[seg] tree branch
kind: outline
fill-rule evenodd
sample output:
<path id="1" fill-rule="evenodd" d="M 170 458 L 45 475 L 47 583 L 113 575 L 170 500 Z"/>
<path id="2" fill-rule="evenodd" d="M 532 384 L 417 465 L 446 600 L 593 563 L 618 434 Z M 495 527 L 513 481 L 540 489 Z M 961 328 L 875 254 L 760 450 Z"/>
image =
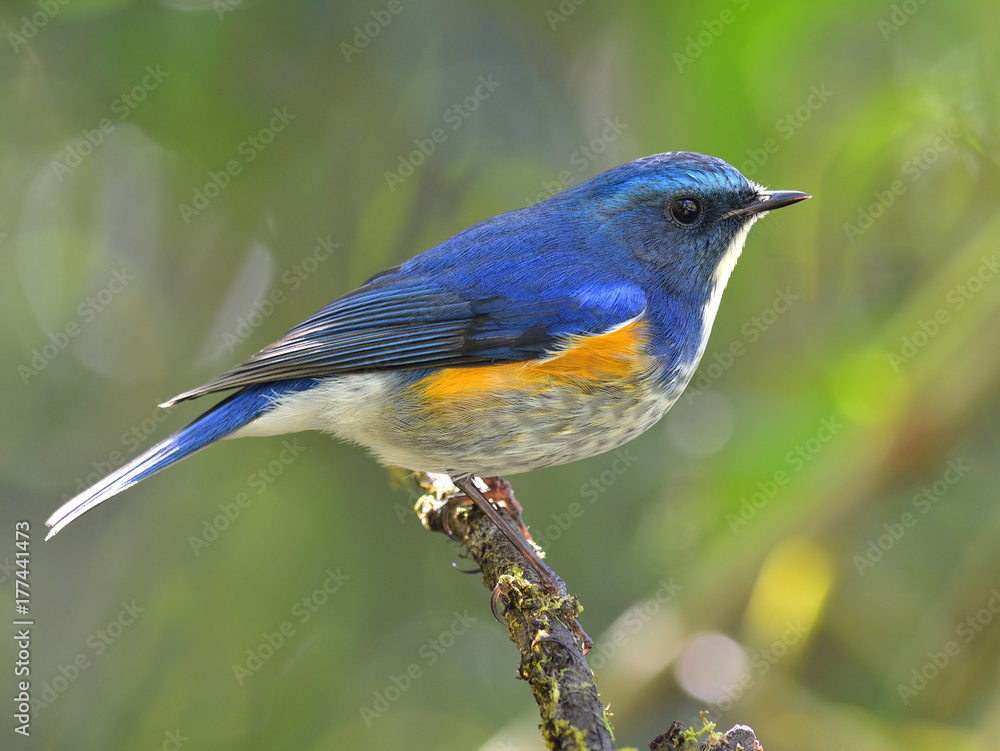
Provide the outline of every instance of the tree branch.
<path id="1" fill-rule="evenodd" d="M 418 474 L 417 482 L 428 492 L 417 501 L 416 510 L 424 526 L 462 543 L 481 570 L 485 586 L 493 591 L 493 606 L 501 605 L 510 637 L 521 653 L 519 676 L 529 683 L 540 711 L 542 733 L 548 748 L 554 751 L 615 751 L 610 719 L 597 692 L 596 679 L 584 657 L 590 641 L 577 620 L 582 609 L 576 597 L 569 595 L 560 579 L 555 593 L 541 587 L 538 573 L 527 564 L 505 535 L 444 477 Z M 650 749 L 685 749 L 708 751 L 762 751 L 750 729 L 739 725 L 722 736 L 709 723 L 696 733 L 675 722 L 668 731 L 650 744 Z M 485 494 L 531 540 L 520 518 L 521 510 L 508 483 L 498 478 L 487 478 Z"/>
<path id="2" fill-rule="evenodd" d="M 421 478 L 421 485 L 431 491 L 418 501 L 418 513 L 427 529 L 444 532 L 466 545 L 470 555 L 480 567 L 485 585 L 495 592 L 495 602 L 501 603 L 511 639 L 522 653 L 519 675 L 530 684 L 541 714 L 541 730 L 549 749 L 589 749 L 593 751 L 614 751 L 609 720 L 599 698 L 594 676 L 586 662 L 580 643 L 585 636 L 578 622 L 580 607 L 576 598 L 569 596 L 560 581 L 558 592 L 550 593 L 541 588 L 537 572 L 527 564 L 501 531 L 475 507 L 460 503 L 464 496 L 456 496 L 450 483 L 436 484 Z M 501 506 L 516 527 L 522 525 L 509 484 L 491 478 L 486 496 Z"/>
<path id="3" fill-rule="evenodd" d="M 681 722 L 674 722 L 667 732 L 653 740 L 649 745 L 650 751 L 665 751 L 669 750 L 688 751 L 764 751 L 751 728 L 743 725 L 735 726 L 724 734 L 714 732 L 714 724 L 707 721 L 703 713 L 703 728 L 698 731 L 684 727 Z"/>

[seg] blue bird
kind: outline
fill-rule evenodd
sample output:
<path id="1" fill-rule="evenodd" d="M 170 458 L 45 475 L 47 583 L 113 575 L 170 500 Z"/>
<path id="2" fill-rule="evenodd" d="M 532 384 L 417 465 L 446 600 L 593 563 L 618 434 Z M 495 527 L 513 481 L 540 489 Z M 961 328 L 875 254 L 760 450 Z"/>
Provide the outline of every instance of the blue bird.
<path id="1" fill-rule="evenodd" d="M 810 198 L 806 193 L 766 190 L 720 159 L 691 152 L 668 152 L 626 163 L 535 205 L 485 220 L 372 279 L 329 305 L 244 362 L 199 387 L 176 396 L 161 407 L 217 392 L 234 392 L 187 426 L 64 504 L 48 519 L 49 537 L 103 501 L 219 439 L 320 430 L 367 448 L 382 463 L 414 470 L 449 474 L 477 504 L 491 506 L 470 481 L 473 476 L 509 475 L 585 458 L 616 448 L 656 424 L 687 386 L 702 356 L 725 287 L 753 223 L 767 212 Z"/>

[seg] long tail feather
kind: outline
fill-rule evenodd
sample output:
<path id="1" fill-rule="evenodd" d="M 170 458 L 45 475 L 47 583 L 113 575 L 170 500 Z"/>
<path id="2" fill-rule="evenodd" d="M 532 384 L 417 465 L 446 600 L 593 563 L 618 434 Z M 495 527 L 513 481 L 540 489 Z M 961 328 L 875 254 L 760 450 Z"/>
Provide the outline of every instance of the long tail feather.
<path id="1" fill-rule="evenodd" d="M 212 443 L 229 435 L 266 412 L 274 402 L 275 397 L 287 393 L 311 388 L 316 382 L 310 379 L 264 384 L 251 387 L 234 394 L 198 418 L 186 427 L 167 438 L 65 503 L 45 523 L 51 528 L 46 538 L 50 539 L 69 523 L 96 506 L 155 473 L 189 456 Z"/>

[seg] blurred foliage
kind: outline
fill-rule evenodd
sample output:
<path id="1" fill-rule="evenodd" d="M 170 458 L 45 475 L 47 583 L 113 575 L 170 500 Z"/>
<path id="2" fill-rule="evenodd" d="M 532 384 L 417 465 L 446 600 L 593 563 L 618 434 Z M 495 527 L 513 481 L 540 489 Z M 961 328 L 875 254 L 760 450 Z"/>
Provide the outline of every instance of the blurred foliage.
<path id="1" fill-rule="evenodd" d="M 199 404 L 161 411 L 152 405 L 225 369 L 366 278 L 476 222 L 645 154 L 686 148 L 723 157 L 765 185 L 811 192 L 815 199 L 758 223 L 732 280 L 696 381 L 663 423 L 616 454 L 511 479 L 551 562 L 586 606 L 584 623 L 597 642 L 592 658 L 623 745 L 642 746 L 676 719 L 692 724 L 705 707 L 720 725 L 752 724 L 767 749 L 991 749 L 1000 726 L 1000 462 L 1000 279 L 997 274 L 1000 131 L 1000 7 L 991 3 L 733 2 L 264 2 L 260 0 L 53 0 L 0 4 L 0 347 L 4 353 L 0 605 L 13 614 L 13 521 L 32 521 L 32 692 L 42 700 L 27 748 L 364 749 L 540 748 L 536 711 L 479 582 L 448 566 L 458 549 L 423 531 L 410 511 L 414 492 L 355 449 L 313 434 L 221 444 L 108 503 L 43 545 L 43 519 L 90 474 L 105 472 L 198 414 Z M 2 644 L 4 696 L 14 695 L 12 639 Z M 14 731 L 9 710 L 0 719 L 4 746 Z"/>

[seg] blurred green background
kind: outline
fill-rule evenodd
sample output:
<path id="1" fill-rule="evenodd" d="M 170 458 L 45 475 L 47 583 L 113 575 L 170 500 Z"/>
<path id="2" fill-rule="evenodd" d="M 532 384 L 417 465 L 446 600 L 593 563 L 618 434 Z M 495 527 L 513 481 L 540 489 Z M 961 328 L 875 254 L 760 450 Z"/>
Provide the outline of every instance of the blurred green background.
<path id="1" fill-rule="evenodd" d="M 451 569 L 460 548 L 418 526 L 412 488 L 353 448 L 314 434 L 220 444 L 108 503 L 43 545 L 43 522 L 68 494 L 188 422 L 206 405 L 186 404 L 166 413 L 155 404 L 228 368 L 356 284 L 484 218 L 525 205 L 623 162 L 667 149 L 719 155 L 762 183 L 816 196 L 757 225 L 731 282 L 697 379 L 666 419 L 622 452 L 510 479 L 552 564 L 582 600 L 604 701 L 612 706 L 620 745 L 642 746 L 676 719 L 695 724 L 703 708 L 721 725 L 752 724 L 767 750 L 993 749 L 1000 726 L 1000 398 L 1000 216 L 1000 7 L 992 3 L 854 2 L 324 2 L 51 0 L 0 3 L 0 344 L 3 354 L 0 610 L 14 620 L 14 522 L 31 521 L 32 692 L 38 704 L 28 741 L 13 733 L 14 641 L 3 639 L 1 746 L 46 749 L 541 749 L 536 710 L 503 627 L 493 621 L 481 582 Z"/>

